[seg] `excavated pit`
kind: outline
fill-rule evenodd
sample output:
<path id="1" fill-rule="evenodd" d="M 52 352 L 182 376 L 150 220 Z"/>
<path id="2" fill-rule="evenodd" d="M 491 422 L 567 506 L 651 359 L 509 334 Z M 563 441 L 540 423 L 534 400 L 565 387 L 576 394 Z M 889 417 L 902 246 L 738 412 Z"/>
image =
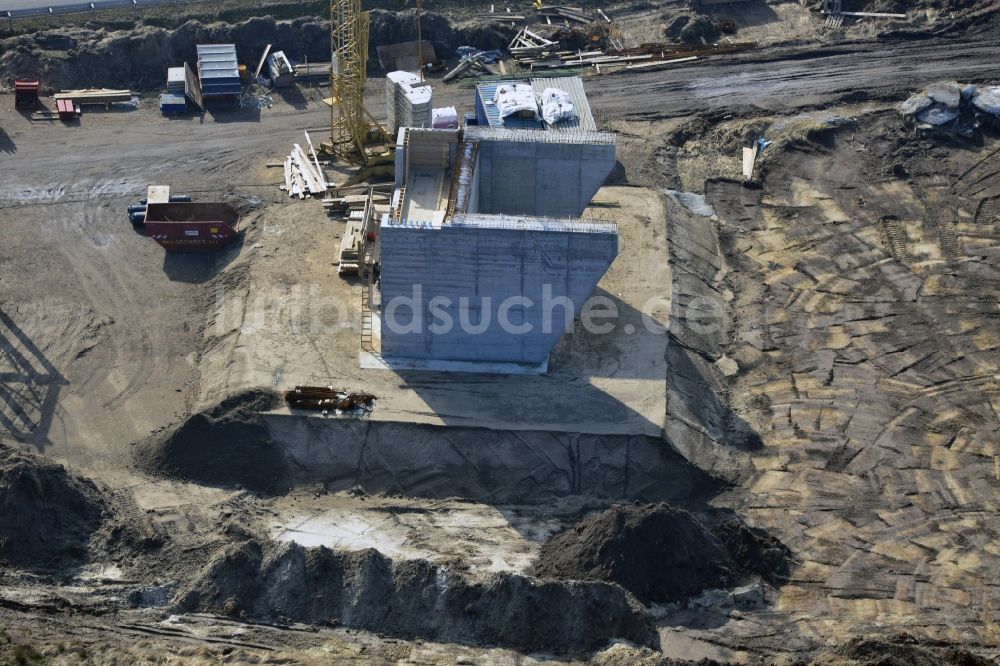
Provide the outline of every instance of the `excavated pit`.
<path id="1" fill-rule="evenodd" d="M 252 390 L 229 399 L 141 442 L 135 454 L 139 468 L 157 476 L 227 487 L 240 487 L 265 494 L 280 494 L 292 488 L 321 484 L 330 492 L 356 489 L 367 493 L 426 498 L 457 498 L 494 504 L 542 504 L 558 498 L 573 498 L 598 504 L 634 500 L 649 502 L 690 499 L 709 495 L 718 489 L 717 481 L 683 459 L 664 439 L 640 435 L 602 435 L 540 431 L 504 431 L 476 428 L 329 418 L 303 413 L 261 412 L 276 406 L 274 394 Z"/>

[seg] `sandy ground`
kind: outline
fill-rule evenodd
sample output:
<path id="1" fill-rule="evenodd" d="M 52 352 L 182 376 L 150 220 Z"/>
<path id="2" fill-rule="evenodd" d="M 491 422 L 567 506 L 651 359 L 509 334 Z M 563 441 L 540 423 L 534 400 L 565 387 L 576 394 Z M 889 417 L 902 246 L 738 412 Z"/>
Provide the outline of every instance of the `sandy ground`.
<path id="1" fill-rule="evenodd" d="M 29 122 L 1 97 L 0 280 L 4 439 L 55 458 L 129 494 L 165 535 L 193 548 L 221 543 L 218 526 L 233 517 L 274 538 L 347 548 L 377 547 L 400 557 L 424 557 L 481 575 L 496 570 L 524 571 L 542 540 L 568 518 L 544 507 L 510 507 L 454 501 L 327 494 L 306 487 L 278 499 L 148 477 L 132 469 L 132 443 L 236 388 L 333 378 L 381 395 L 374 417 L 513 428 L 524 426 L 659 434 L 669 408 L 662 342 L 613 337 L 607 349 L 574 333 L 557 352 L 551 379 L 517 379 L 515 388 L 426 380 L 418 387 L 387 374 L 376 379 L 357 368 L 357 331 L 346 321 L 327 339 L 264 326 L 252 335 L 219 314 L 220 294 L 281 301 L 294 286 L 317 286 L 319 298 L 353 298 L 358 288 L 337 278 L 333 252 L 342 226 L 324 219 L 318 202 L 287 202 L 268 163 L 282 158 L 305 129 L 321 127 L 329 116 L 316 89 L 267 109 L 174 120 L 162 119 L 147 99 L 138 111 L 85 113 L 79 127 Z M 982 310 L 994 283 L 981 281 L 963 311 L 942 314 L 940 303 L 969 296 L 957 275 L 995 269 L 995 238 L 979 220 L 978 207 L 954 204 L 954 235 L 927 221 L 953 185 L 987 197 L 976 178 L 961 180 L 994 146 L 942 157 L 948 172 L 913 184 L 880 179 L 859 189 L 856 159 L 874 140 L 770 162 L 763 197 L 713 190 L 719 218 L 737 236 L 723 254 L 755 263 L 732 270 L 743 281 L 729 294 L 749 313 L 765 287 L 785 298 L 758 328 L 734 326 L 750 347 L 781 323 L 794 322 L 773 348 L 725 346 L 743 370 L 732 383 L 719 382 L 717 391 L 763 437 L 762 449 L 732 458 L 738 486 L 715 500 L 777 535 L 792 548 L 799 564 L 792 582 L 776 591 L 763 611 L 659 609 L 661 642 L 670 656 L 740 660 L 834 643 L 858 632 L 909 630 L 925 637 L 996 650 L 997 592 L 996 332 Z M 623 256 L 600 287 L 632 307 L 649 295 L 670 296 L 665 225 L 680 214 L 653 191 L 621 185 L 677 182 L 694 191 L 705 177 L 732 175 L 730 144 L 716 138 L 664 162 L 662 139 L 692 114 L 752 107 L 789 116 L 862 89 L 874 98 L 899 96 L 935 77 L 993 78 L 992 40 L 832 46 L 813 59 L 796 50 L 759 52 L 662 72 L 588 79 L 594 111 L 623 134 L 623 175 L 599 196 L 620 204 L 587 213 L 615 219 L 623 228 Z M 72 586 L 36 579 L 3 581 L 7 635 L 30 640 L 43 622 L 48 635 L 66 636 L 66 648 L 127 660 L 171 651 L 182 661 L 266 661 L 277 653 L 292 661 L 535 663 L 536 659 L 500 650 L 397 641 L 346 630 L 260 627 L 218 618 L 171 617 L 157 609 L 117 611 L 129 586 L 122 571 L 98 561 Z M 171 257 L 129 226 L 124 210 L 155 182 L 204 200 L 225 197 L 246 212 L 247 241 L 210 257 Z M 831 322 L 830 311 L 863 309 L 846 290 L 858 273 L 906 303 Z M 692 436 L 683 453 L 707 469 L 725 454 Z M 897 201 L 897 221 L 884 222 L 860 201 Z M 496 395 L 558 399 L 529 413 Z M 469 105 L 470 89 L 441 86 L 441 102 Z M 954 341 L 939 358 L 925 344 L 946 336 Z M 68 604 L 87 618 L 47 617 Z M 849 246 L 823 246 L 836 230 Z M 380 81 L 372 81 L 372 107 L 379 105 Z M 913 341 L 888 334 L 913 330 Z M 815 224 L 794 224 L 800 214 Z"/>
<path id="2" fill-rule="evenodd" d="M 665 407 L 665 328 L 670 301 L 661 296 L 663 285 L 670 283 L 663 206 L 658 193 L 634 188 L 608 187 L 599 192 L 597 199 L 610 205 L 589 209 L 585 217 L 617 222 L 621 236 L 621 254 L 597 288 L 622 316 L 613 335 L 589 334 L 579 326 L 559 343 L 547 375 L 501 377 L 471 374 L 443 375 L 434 373 L 363 369 L 360 362 L 360 283 L 337 277 L 336 259 L 344 224 L 329 221 L 317 202 L 296 203 L 267 212 L 247 241 L 249 249 L 220 275 L 221 283 L 234 286 L 218 291 L 202 367 L 208 370 L 202 381 L 201 401 L 208 405 L 225 395 L 265 384 L 284 390 L 297 385 L 338 385 L 375 394 L 379 398 L 370 418 L 376 420 L 524 430 L 660 435 Z M 243 275 L 247 278 L 228 280 L 227 274 Z"/>

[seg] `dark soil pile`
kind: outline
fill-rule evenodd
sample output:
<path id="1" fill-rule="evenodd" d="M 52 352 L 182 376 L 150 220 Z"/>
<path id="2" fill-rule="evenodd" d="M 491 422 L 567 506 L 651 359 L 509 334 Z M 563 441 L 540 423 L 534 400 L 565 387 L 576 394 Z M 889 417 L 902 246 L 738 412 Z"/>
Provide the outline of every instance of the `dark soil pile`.
<path id="1" fill-rule="evenodd" d="M 284 52 L 294 62 L 330 62 L 329 22 L 321 17 L 304 17 L 283 21 L 265 15 L 234 24 L 221 22 L 207 23 L 191 20 L 174 29 L 138 25 L 126 30 L 110 30 L 98 27 L 66 27 L 0 39 L 0 84 L 7 84 L 10 77 L 39 78 L 45 91 L 86 87 L 106 87 L 138 90 L 159 89 L 165 86 L 167 68 L 187 64 L 196 67 L 196 45 L 206 43 L 235 43 L 240 62 L 253 68 L 268 43 Z M 483 49 L 505 48 L 516 31 L 506 26 L 496 27 L 480 23 L 466 27 L 456 27 L 440 14 L 425 11 L 421 20 L 424 38 L 432 41 L 440 58 L 451 58 L 457 46 L 468 45 Z M 416 30 L 412 12 L 374 10 L 371 17 L 370 46 L 372 59 L 379 45 L 415 40 Z"/>
<path id="2" fill-rule="evenodd" d="M 0 445 L 0 559 L 15 567 L 42 570 L 79 562 L 85 558 L 89 539 L 100 526 L 105 503 L 98 489 L 91 481 L 68 473 L 65 468 L 44 458 Z"/>
<path id="3" fill-rule="evenodd" d="M 244 392 L 230 398 L 210 410 L 193 415 L 183 422 L 153 435 L 137 445 L 136 460 L 139 467 L 152 474 L 223 487 L 241 487 L 257 492 L 272 494 L 288 490 L 287 462 L 281 450 L 273 444 L 260 413 L 277 407 L 281 402 L 279 394 L 264 390 Z"/>
<path id="4" fill-rule="evenodd" d="M 673 602 L 693 596 L 706 589 L 732 586 L 755 574 L 777 580 L 787 573 L 787 550 L 776 541 L 738 523 L 724 523 L 714 532 L 688 511 L 662 504 L 618 506 L 591 517 L 556 535 L 543 545 L 533 573 L 548 578 L 583 580 L 601 580 L 618 583 L 646 602 Z"/>
<path id="5" fill-rule="evenodd" d="M 693 17 L 681 27 L 678 36 L 679 41 L 688 44 L 696 45 L 707 44 L 714 44 L 721 36 L 721 31 L 716 21 L 706 16 L 697 15 Z"/>
<path id="6" fill-rule="evenodd" d="M 68 89 L 88 86 L 139 89 L 164 87 L 167 68 L 187 63 L 194 69 L 196 65 L 196 44 L 234 42 L 242 62 L 254 65 L 268 42 L 279 45 L 289 57 L 299 61 L 307 56 L 311 62 L 330 58 L 328 22 L 313 18 L 301 18 L 290 21 L 276 21 L 269 17 L 260 17 L 237 24 L 188 22 L 173 30 L 143 26 L 121 31 L 70 27 L 11 37 L 0 41 L 0 79 L 15 76 L 40 78 L 44 89 Z"/>
<path id="7" fill-rule="evenodd" d="M 787 580 L 790 573 L 790 551 L 780 541 L 763 530 L 749 527 L 739 519 L 731 518 L 712 525 L 711 530 L 724 546 L 732 559 L 743 572 L 759 575 L 772 584 L 777 584 Z"/>
<path id="8" fill-rule="evenodd" d="M 483 50 L 506 49 L 518 30 L 508 25 L 493 24 L 476 20 L 464 25 L 455 25 L 439 13 L 423 11 L 421 15 L 421 33 L 423 38 L 432 42 L 439 59 L 446 60 L 455 56 L 455 52 L 458 47 L 467 45 Z M 396 12 L 376 9 L 371 12 L 370 35 L 370 47 L 373 57 L 378 46 L 397 43 L 414 41 L 416 37 L 415 10 Z"/>
<path id="9" fill-rule="evenodd" d="M 471 582 L 460 574 L 422 560 L 394 562 L 372 549 L 344 554 L 324 548 L 303 548 L 297 544 L 269 545 L 248 541 L 225 548 L 197 576 L 195 582 L 177 597 L 180 610 L 202 610 L 261 620 L 339 625 L 405 637 L 439 641 L 500 645 L 523 651 L 552 651 L 563 653 L 596 649 L 616 637 L 653 648 L 659 643 L 651 616 L 633 597 L 619 587 L 602 583 L 540 581 L 512 574 L 498 574 L 483 582 Z"/>
<path id="10" fill-rule="evenodd" d="M 995 666 L 996 662 L 959 647 L 951 646 L 942 649 L 937 646 L 922 646 L 913 638 L 904 633 L 891 639 L 855 638 L 818 659 L 816 663 L 829 666 Z"/>

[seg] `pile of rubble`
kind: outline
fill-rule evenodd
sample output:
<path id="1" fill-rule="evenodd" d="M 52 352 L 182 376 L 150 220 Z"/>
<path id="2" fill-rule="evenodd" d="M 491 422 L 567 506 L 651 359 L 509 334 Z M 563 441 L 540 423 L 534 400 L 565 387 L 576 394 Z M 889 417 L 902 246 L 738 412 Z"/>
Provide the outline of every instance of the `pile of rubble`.
<path id="1" fill-rule="evenodd" d="M 996 123 L 1000 118 L 1000 86 L 979 87 L 974 84 L 963 84 L 951 81 L 933 83 L 921 92 L 910 97 L 899 106 L 899 111 L 902 116 L 915 124 L 920 129 L 956 129 L 961 132 L 971 131 L 979 127 L 982 122 Z"/>

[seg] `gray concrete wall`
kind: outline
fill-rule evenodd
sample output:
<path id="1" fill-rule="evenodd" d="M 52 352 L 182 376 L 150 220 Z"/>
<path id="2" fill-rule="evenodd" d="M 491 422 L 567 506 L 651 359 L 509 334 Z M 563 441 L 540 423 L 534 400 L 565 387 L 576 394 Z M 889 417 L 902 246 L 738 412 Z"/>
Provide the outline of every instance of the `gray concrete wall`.
<path id="1" fill-rule="evenodd" d="M 324 483 L 331 492 L 359 487 L 369 493 L 397 493 L 418 497 L 441 498 L 454 497 L 493 503 L 532 504 L 568 497 L 604 502 L 637 500 L 650 502 L 689 498 L 712 491 L 715 482 L 683 459 L 665 440 L 649 436 L 597 435 L 535 431 L 510 432 L 451 426 L 445 427 L 414 424 L 318 418 L 314 416 L 276 414 L 264 416 L 274 444 L 281 448 L 287 464 L 287 473 L 293 485 Z"/>
<path id="2" fill-rule="evenodd" d="M 500 130 L 492 129 L 466 130 L 466 138 L 479 141 L 479 212 L 491 214 L 507 214 L 578 218 L 615 167 L 616 161 L 615 135 L 589 132 L 569 133 Z"/>
<path id="3" fill-rule="evenodd" d="M 388 358 L 539 365 L 544 362 L 565 329 L 563 307 L 551 308 L 555 315 L 546 326 L 543 286 L 550 285 L 552 298 L 568 297 L 577 315 L 618 252 L 617 228 L 613 225 L 538 219 L 470 215 L 459 217 L 438 229 L 386 222 L 381 229 L 382 355 Z M 511 333 L 500 323 L 504 302 L 514 296 L 531 300 L 506 310 L 508 323 L 514 326 L 531 326 L 524 334 Z M 393 329 L 414 323 L 414 308 L 420 318 L 419 331 L 401 331 Z M 422 300 L 413 302 L 414 284 L 422 288 Z M 468 299 L 465 321 L 470 325 L 462 326 L 462 298 Z M 451 320 L 451 331 L 431 326 Z M 446 298 L 450 303 L 434 302 L 432 298 Z M 482 324 L 484 330 L 467 330 Z"/>

